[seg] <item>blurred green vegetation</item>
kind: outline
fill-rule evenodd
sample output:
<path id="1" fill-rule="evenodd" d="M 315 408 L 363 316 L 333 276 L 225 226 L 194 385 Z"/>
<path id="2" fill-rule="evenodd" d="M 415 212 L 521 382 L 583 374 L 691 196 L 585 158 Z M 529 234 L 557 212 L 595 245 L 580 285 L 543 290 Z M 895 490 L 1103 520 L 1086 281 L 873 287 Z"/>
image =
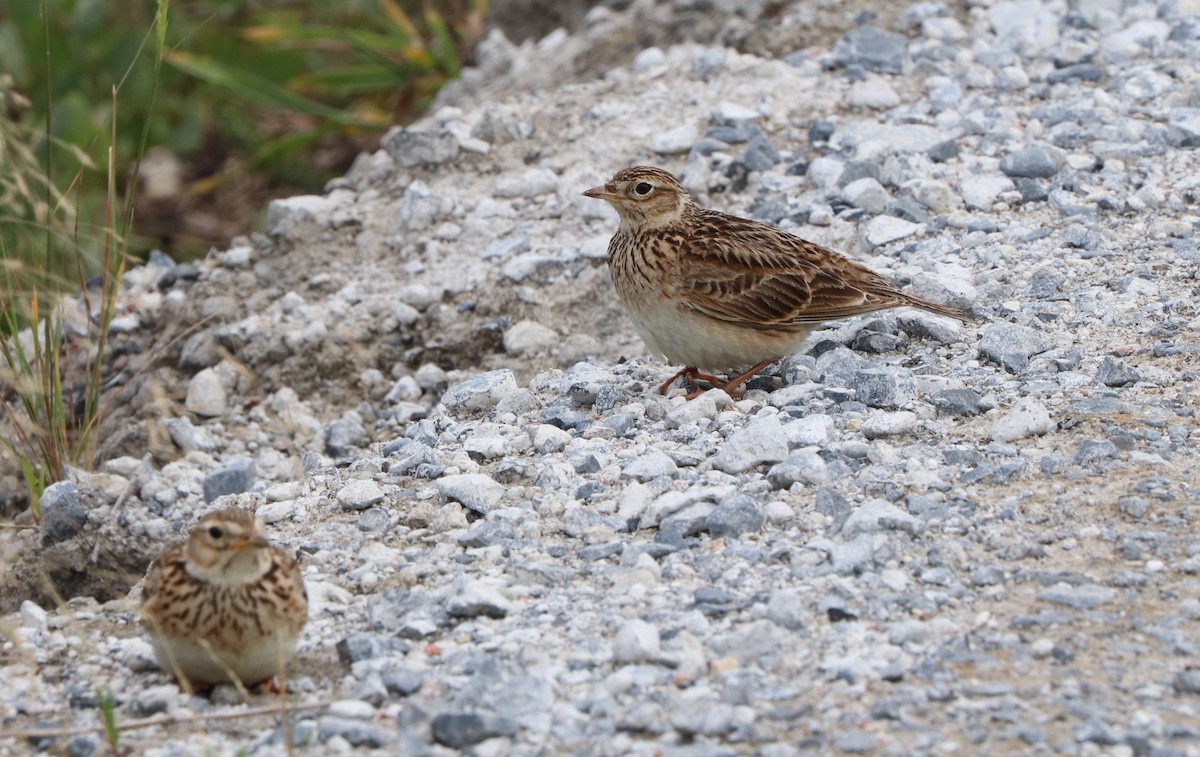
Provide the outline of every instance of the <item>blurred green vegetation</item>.
<path id="1" fill-rule="evenodd" d="M 416 119 L 442 84 L 454 77 L 482 34 L 487 0 L 185 0 L 170 4 L 164 65 L 157 72 L 145 53 L 154 24 L 155 3 L 105 0 L 12 0 L 0 4 L 0 74 L 9 76 L 11 90 L 29 102 L 0 115 L 28 133 L 43 135 L 31 146 L 44 162 L 46 126 L 60 144 L 78 148 L 78 155 L 60 149 L 49 173 L 52 185 L 74 199 L 82 218 L 94 217 L 103 204 L 109 141 L 113 143 L 115 165 L 131 166 L 142 150 L 165 146 L 181 163 L 179 196 L 136 206 L 131 251 L 137 254 L 159 244 L 178 258 L 203 254 L 216 236 L 248 230 L 223 226 L 194 240 L 177 232 L 187 226 L 187 212 L 208 210 L 210 219 L 224 216 L 218 194 L 232 183 L 238 186 L 235 207 L 260 206 L 277 192 L 317 191 L 387 126 Z M 0 218 L 27 217 L 27 209 L 15 207 L 0 193 Z M 113 124 L 114 87 L 119 87 L 119 107 Z"/>

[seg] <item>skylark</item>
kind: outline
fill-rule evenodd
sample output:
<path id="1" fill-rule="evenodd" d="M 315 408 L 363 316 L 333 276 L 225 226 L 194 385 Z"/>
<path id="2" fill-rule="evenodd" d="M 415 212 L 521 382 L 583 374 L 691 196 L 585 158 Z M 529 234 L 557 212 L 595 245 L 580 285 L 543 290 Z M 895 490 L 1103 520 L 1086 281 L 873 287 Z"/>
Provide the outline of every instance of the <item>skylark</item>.
<path id="1" fill-rule="evenodd" d="M 700 393 L 698 379 L 740 397 L 739 387 L 769 364 L 798 351 L 811 330 L 820 323 L 895 307 L 913 307 L 963 320 L 968 317 L 963 311 L 903 292 L 888 280 L 852 259 L 771 226 L 699 207 L 673 175 L 656 167 L 637 166 L 621 170 L 606 184 L 587 190 L 583 195 L 609 202 L 617 211 L 621 223 L 608 247 L 608 264 L 617 293 L 649 350 L 685 367 L 658 388 L 662 395 L 681 376 L 690 390 L 689 398 Z M 700 370 L 725 371 L 753 366 L 726 381 Z"/>
<path id="2" fill-rule="evenodd" d="M 233 681 L 248 687 L 271 679 L 283 670 L 295 653 L 297 639 L 307 619 L 308 602 L 298 563 L 284 550 L 267 542 L 264 521 L 245 510 L 230 508 L 206 514 L 184 542 L 169 548 L 152 563 L 145 581 L 142 598 L 142 615 L 160 666 L 179 677 L 183 686 L 206 685 Z"/>

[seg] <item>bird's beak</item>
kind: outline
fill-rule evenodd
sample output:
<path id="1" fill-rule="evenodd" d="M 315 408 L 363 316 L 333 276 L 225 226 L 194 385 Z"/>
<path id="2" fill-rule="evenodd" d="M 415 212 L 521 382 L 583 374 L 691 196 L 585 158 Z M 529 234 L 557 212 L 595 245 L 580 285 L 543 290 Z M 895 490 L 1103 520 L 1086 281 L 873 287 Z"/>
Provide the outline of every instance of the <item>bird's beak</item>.
<path id="1" fill-rule="evenodd" d="M 585 191 L 582 195 L 596 199 L 600 199 L 611 202 L 619 199 L 620 195 L 606 185 L 594 187 Z"/>
<path id="2" fill-rule="evenodd" d="M 232 545 L 234 549 L 241 550 L 263 548 L 269 546 L 269 542 L 265 536 L 261 535 L 253 535 L 239 541 Z"/>

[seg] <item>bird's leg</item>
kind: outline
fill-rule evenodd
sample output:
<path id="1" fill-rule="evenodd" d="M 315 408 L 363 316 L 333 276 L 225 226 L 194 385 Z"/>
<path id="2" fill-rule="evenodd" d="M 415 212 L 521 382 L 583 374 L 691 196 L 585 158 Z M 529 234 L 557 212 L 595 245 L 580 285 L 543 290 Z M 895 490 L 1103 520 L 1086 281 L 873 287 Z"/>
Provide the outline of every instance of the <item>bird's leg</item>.
<path id="1" fill-rule="evenodd" d="M 285 690 L 278 676 L 273 676 L 260 682 L 251 689 L 252 692 L 258 695 L 272 694 L 277 695 L 284 692 Z"/>
<path id="2" fill-rule="evenodd" d="M 744 390 L 738 388 L 743 384 L 777 360 L 774 358 L 769 358 L 760 362 L 743 373 L 718 386 L 733 398 L 738 399 L 744 396 Z"/>
<path id="3" fill-rule="evenodd" d="M 697 385 L 696 381 L 704 381 L 715 387 L 721 385 L 721 379 L 716 376 L 700 372 L 697 368 L 690 366 L 682 369 L 672 376 L 659 387 L 659 394 L 664 396 L 677 379 L 683 378 L 690 393 L 687 400 L 701 393 Z"/>

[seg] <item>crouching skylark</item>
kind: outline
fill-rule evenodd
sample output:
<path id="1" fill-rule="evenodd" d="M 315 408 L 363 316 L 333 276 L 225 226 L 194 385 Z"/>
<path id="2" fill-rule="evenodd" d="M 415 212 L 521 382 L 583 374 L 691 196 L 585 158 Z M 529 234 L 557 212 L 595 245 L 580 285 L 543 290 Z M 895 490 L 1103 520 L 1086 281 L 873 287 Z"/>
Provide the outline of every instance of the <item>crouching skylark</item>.
<path id="1" fill-rule="evenodd" d="M 174 673 L 186 688 L 234 681 L 247 687 L 269 680 L 284 670 L 294 654 L 298 637 L 307 620 L 308 600 L 298 564 L 285 550 L 271 545 L 266 538 L 264 522 L 248 511 L 230 508 L 205 515 L 184 542 L 169 548 L 152 563 L 145 581 L 142 598 L 142 617 L 151 637 L 157 659 L 164 670 Z"/>
<path id="2" fill-rule="evenodd" d="M 583 195 L 609 202 L 617 211 L 621 223 L 608 248 L 608 265 L 617 293 L 649 350 L 685 367 L 660 386 L 661 395 L 681 376 L 694 396 L 700 393 L 696 383 L 699 379 L 739 397 L 739 387 L 769 364 L 798 351 L 811 330 L 820 323 L 896 307 L 914 307 L 966 321 L 965 312 L 901 291 L 887 279 L 851 259 L 771 226 L 699 207 L 671 173 L 652 167 L 636 166 L 622 170 L 604 185 L 587 190 Z M 698 370 L 725 371 L 753 366 L 726 381 Z"/>

